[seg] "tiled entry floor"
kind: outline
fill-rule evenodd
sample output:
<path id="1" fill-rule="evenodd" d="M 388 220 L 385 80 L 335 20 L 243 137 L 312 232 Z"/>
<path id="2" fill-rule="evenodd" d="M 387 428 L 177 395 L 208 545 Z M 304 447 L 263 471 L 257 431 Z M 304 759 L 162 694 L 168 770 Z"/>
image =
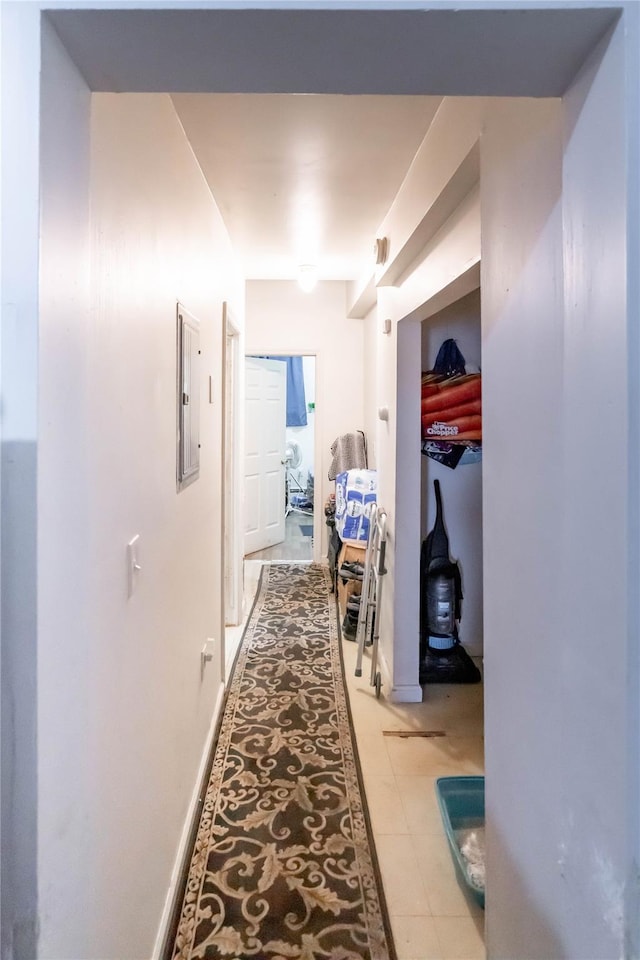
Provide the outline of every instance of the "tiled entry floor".
<path id="1" fill-rule="evenodd" d="M 432 685 L 422 704 L 392 704 L 384 699 L 384 687 L 379 701 L 369 683 L 369 659 L 365 656 L 362 678 L 355 678 L 356 643 L 343 641 L 347 686 L 375 842 L 397 952 L 399 960 L 482 960 L 485 956 L 483 934 L 484 912 L 465 896 L 458 883 L 444 833 L 434 789 L 437 776 L 483 774 L 483 685 Z M 245 614 L 249 613 L 259 576 L 261 561 L 245 561 Z M 445 737 L 428 738 L 384 736 L 387 731 L 445 731 Z M 242 626 L 226 630 L 228 664 L 241 637 Z"/>
<path id="2" fill-rule="evenodd" d="M 434 685 L 428 688 L 422 704 L 392 704 L 384 699 L 384 687 L 379 701 L 369 683 L 369 658 L 365 656 L 362 678 L 355 678 L 356 643 L 343 641 L 347 685 L 375 842 L 397 952 L 399 960 L 480 960 L 485 957 L 483 930 L 485 913 L 467 898 L 457 882 L 438 807 L 434 786 L 437 776 L 482 774 L 484 769 L 483 712 L 483 685 Z M 430 738 L 384 736 L 385 731 L 444 731 L 446 736 Z"/>
<path id="3" fill-rule="evenodd" d="M 249 562 L 262 561 L 305 562 L 311 562 L 313 555 L 313 538 L 302 533 L 302 526 L 314 525 L 314 517 L 312 513 L 293 511 L 285 517 L 285 539 L 280 543 L 248 555 Z"/>

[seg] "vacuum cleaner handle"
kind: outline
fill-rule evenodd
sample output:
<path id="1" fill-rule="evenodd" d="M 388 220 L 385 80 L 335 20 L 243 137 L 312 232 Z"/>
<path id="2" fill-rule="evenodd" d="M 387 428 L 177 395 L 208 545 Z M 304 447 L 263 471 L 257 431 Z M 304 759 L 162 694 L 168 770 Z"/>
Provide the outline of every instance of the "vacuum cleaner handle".
<path id="1" fill-rule="evenodd" d="M 442 499 L 439 480 L 435 479 L 434 484 L 437 510 L 434 525 L 430 535 L 431 538 L 429 546 L 429 561 L 436 558 L 449 560 L 449 541 L 444 523 Z"/>
<path id="2" fill-rule="evenodd" d="M 441 496 L 440 483 L 438 479 L 435 479 L 434 482 L 436 505 L 437 508 L 436 513 L 436 523 L 443 520 L 442 515 L 443 510 L 442 505 L 442 500 Z"/>

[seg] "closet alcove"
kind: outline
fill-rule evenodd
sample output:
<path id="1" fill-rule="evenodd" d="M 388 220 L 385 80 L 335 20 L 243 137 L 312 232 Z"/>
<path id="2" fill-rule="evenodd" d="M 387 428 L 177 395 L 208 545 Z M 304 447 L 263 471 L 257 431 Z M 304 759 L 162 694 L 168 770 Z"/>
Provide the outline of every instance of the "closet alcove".
<path id="1" fill-rule="evenodd" d="M 446 526 L 450 542 L 451 558 L 458 562 L 461 570 L 463 599 L 459 634 L 460 640 L 472 658 L 481 658 L 483 653 L 483 568 L 482 515 L 482 460 L 468 463 L 463 461 L 453 469 L 440 463 L 428 456 L 421 455 L 421 539 L 425 538 L 434 525 L 436 509 L 434 490 L 434 479 L 440 480 Z M 465 358 L 467 372 L 477 372 L 482 368 L 480 290 L 476 289 L 470 293 L 422 322 L 422 371 L 432 370 L 439 349 L 444 340 L 452 337 Z"/>

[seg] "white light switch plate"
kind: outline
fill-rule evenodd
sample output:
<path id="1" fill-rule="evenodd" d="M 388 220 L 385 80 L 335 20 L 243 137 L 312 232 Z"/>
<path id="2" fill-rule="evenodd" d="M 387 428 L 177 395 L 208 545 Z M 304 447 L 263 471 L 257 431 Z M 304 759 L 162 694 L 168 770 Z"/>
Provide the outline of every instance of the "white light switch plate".
<path id="1" fill-rule="evenodd" d="M 140 536 L 136 535 L 127 543 L 127 568 L 128 590 L 128 597 L 131 597 L 137 585 L 141 569 L 140 562 Z"/>
<path id="2" fill-rule="evenodd" d="M 202 648 L 201 653 L 201 676 L 203 676 L 205 671 L 206 663 L 213 659 L 216 644 L 214 638 L 207 638 L 207 639 Z"/>

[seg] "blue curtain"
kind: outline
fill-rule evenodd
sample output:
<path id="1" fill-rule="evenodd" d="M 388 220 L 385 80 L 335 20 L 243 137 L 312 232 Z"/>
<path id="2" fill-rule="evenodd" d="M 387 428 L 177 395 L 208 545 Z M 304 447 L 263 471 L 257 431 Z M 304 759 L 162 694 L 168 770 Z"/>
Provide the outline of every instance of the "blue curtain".
<path id="1" fill-rule="evenodd" d="M 287 365 L 286 427 L 307 426 L 307 414 L 303 370 L 303 358 L 299 356 L 267 356 L 263 359 L 284 361 Z"/>

